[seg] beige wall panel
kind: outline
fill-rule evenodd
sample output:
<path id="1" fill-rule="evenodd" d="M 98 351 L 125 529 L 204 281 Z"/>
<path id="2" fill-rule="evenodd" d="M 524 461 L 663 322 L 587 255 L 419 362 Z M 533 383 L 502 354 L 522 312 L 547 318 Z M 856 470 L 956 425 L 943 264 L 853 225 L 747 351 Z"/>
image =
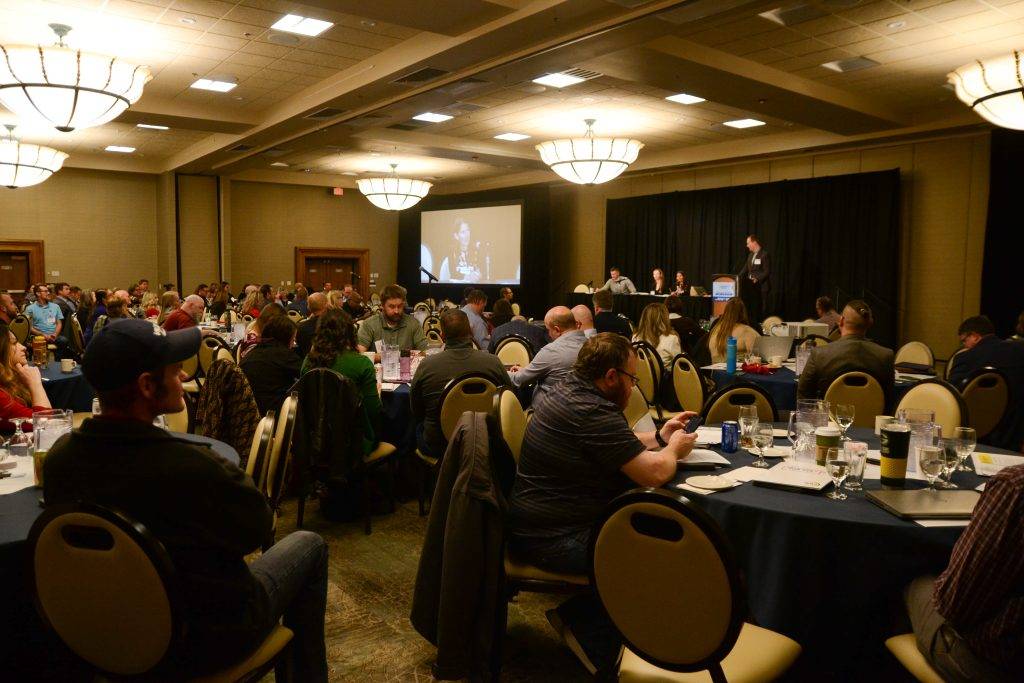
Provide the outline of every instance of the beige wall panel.
<path id="1" fill-rule="evenodd" d="M 705 169 L 696 170 L 695 189 L 709 189 L 714 188 L 727 187 L 733 184 L 732 177 L 731 167 L 714 167 Z"/>
<path id="2" fill-rule="evenodd" d="M 576 220 L 574 247 L 575 261 L 572 268 L 573 280 L 578 283 L 592 280 L 603 283 L 606 278 L 603 274 L 604 270 L 605 226 L 606 198 L 600 186 L 578 187 L 575 216 Z"/>
<path id="3" fill-rule="evenodd" d="M 0 189 L 1 234 L 3 239 L 44 240 L 46 279 L 67 281 L 88 288 L 116 286 L 123 287 L 143 276 L 153 281 L 157 275 L 157 247 L 155 239 L 157 215 L 157 175 L 121 173 L 65 168 L 40 185 L 14 190 Z"/>
<path id="4" fill-rule="evenodd" d="M 733 186 L 736 186 L 769 182 L 770 178 L 770 162 L 764 161 L 737 165 L 732 167 L 731 177 Z"/>
<path id="5" fill-rule="evenodd" d="M 812 177 L 813 171 L 813 157 L 809 155 L 803 157 L 789 158 L 774 160 L 770 161 L 770 182 L 791 179 L 799 179 Z"/>
<path id="6" fill-rule="evenodd" d="M 156 274 L 157 284 L 176 282 L 176 266 L 175 197 L 175 180 L 174 173 L 164 173 L 157 176 L 156 209 L 156 228 L 155 239 L 157 254 L 157 270 Z M 157 291 L 163 291 L 161 286 Z"/>
<path id="7" fill-rule="evenodd" d="M 630 179 L 630 196 L 641 196 L 659 194 L 663 192 L 663 177 L 660 175 L 646 175 L 637 177 Z"/>
<path id="8" fill-rule="evenodd" d="M 813 159 L 813 176 L 818 177 L 856 173 L 861 172 L 861 161 L 859 152 L 845 152 L 841 153 L 816 155 Z"/>
<path id="9" fill-rule="evenodd" d="M 180 284 L 183 293 L 192 293 L 199 283 L 209 283 L 219 279 L 219 249 L 217 191 L 217 177 L 180 175 L 178 179 L 178 215 L 182 282 Z"/>
<path id="10" fill-rule="evenodd" d="M 398 213 L 377 209 L 356 191 L 347 191 L 343 197 L 328 196 L 326 188 L 237 181 L 232 181 L 231 196 L 231 269 L 236 288 L 244 282 L 276 283 L 295 279 L 294 247 L 353 248 L 370 250 L 370 272 L 379 272 L 378 288 L 396 279 L 398 238 Z"/>
<path id="11" fill-rule="evenodd" d="M 961 319 L 980 313 L 981 285 L 989 189 L 990 155 L 990 138 L 986 136 L 972 138 L 971 179 L 968 210 L 968 226 L 964 248 L 964 289 L 961 313 Z"/>

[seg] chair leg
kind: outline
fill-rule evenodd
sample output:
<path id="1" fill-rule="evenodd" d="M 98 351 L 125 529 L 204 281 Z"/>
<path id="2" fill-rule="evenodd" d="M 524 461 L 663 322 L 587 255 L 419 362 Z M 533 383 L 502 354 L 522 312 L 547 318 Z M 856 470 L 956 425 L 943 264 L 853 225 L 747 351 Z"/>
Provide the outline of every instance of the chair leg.
<path id="1" fill-rule="evenodd" d="M 419 460 L 419 466 L 423 471 L 421 476 L 417 478 L 418 488 L 419 517 L 426 516 L 425 505 L 425 495 L 427 473 L 426 470 L 426 464 Z"/>
<path id="2" fill-rule="evenodd" d="M 708 669 L 710 675 L 713 683 L 728 683 L 720 663 L 716 663 Z"/>
<path id="3" fill-rule="evenodd" d="M 362 504 L 364 519 L 364 531 L 365 535 L 371 535 L 371 519 L 372 513 L 371 509 L 370 482 L 370 471 L 364 472 L 362 490 Z"/>
<path id="4" fill-rule="evenodd" d="M 388 462 L 386 468 L 388 492 L 390 508 L 390 513 L 395 513 L 397 506 L 395 494 L 395 471 L 397 467 L 397 461 L 393 460 Z"/>
<path id="5" fill-rule="evenodd" d="M 298 529 L 303 529 L 304 512 L 306 493 L 300 491 L 298 501 L 296 525 Z"/>

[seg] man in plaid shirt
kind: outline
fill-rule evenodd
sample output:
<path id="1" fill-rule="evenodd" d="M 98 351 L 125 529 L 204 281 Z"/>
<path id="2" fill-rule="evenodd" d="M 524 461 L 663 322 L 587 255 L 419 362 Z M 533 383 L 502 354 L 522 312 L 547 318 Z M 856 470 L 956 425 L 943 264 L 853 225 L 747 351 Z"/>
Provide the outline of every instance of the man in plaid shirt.
<path id="1" fill-rule="evenodd" d="M 964 681 L 1021 681 L 1024 676 L 1024 465 L 1006 468 L 990 479 L 976 507 L 970 524 L 956 543 L 946 570 L 938 577 L 920 577 L 908 587 L 905 598 L 919 649 L 937 672 L 949 683 Z"/>

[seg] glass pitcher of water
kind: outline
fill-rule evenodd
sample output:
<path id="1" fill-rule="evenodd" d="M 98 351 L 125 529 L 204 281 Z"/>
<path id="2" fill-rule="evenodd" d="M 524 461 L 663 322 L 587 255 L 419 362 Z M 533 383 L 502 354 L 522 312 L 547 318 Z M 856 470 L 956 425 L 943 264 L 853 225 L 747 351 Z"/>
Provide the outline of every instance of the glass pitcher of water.
<path id="1" fill-rule="evenodd" d="M 916 446 L 930 446 L 935 444 L 937 439 L 942 437 L 941 426 L 935 423 L 935 414 L 933 410 L 912 408 L 905 408 L 897 411 L 897 420 L 902 424 L 909 425 L 911 433 L 908 453 L 916 453 Z M 907 471 L 916 472 L 916 458 L 907 457 Z"/>
<path id="2" fill-rule="evenodd" d="M 816 444 L 815 437 L 815 430 L 820 419 L 817 413 L 797 410 L 790 413 L 787 437 L 792 446 L 794 459 L 801 460 L 814 460 Z"/>
<path id="3" fill-rule="evenodd" d="M 39 487 L 43 486 L 43 463 L 50 448 L 61 436 L 72 431 L 73 425 L 73 414 L 71 410 L 54 409 L 35 412 L 33 416 L 33 460 L 35 480 L 35 485 Z"/>
<path id="4" fill-rule="evenodd" d="M 401 380 L 401 349 L 396 345 L 393 346 L 386 343 L 382 343 L 381 348 L 381 356 L 383 372 L 383 378 L 385 382 L 396 382 Z"/>

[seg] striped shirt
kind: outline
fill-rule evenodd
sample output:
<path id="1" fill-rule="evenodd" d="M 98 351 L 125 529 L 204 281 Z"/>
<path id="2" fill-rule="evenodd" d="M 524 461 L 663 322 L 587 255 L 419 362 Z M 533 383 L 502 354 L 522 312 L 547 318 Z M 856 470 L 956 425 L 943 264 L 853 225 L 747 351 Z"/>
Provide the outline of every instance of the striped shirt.
<path id="1" fill-rule="evenodd" d="M 974 653 L 996 664 L 1019 671 L 1024 667 L 1024 465 L 1006 468 L 989 480 L 973 514 L 972 521 L 955 545 L 948 567 L 937 580 L 933 597 L 937 610 L 967 642 Z"/>
<path id="2" fill-rule="evenodd" d="M 602 396 L 591 383 L 572 372 L 547 394 L 546 398 L 537 408 L 527 427 L 510 504 L 510 528 L 514 535 L 526 538 L 551 538 L 575 534 L 590 529 L 608 503 L 617 495 L 631 488 L 633 484 L 621 471 L 622 466 L 647 449 L 630 429 L 619 406 Z"/>

